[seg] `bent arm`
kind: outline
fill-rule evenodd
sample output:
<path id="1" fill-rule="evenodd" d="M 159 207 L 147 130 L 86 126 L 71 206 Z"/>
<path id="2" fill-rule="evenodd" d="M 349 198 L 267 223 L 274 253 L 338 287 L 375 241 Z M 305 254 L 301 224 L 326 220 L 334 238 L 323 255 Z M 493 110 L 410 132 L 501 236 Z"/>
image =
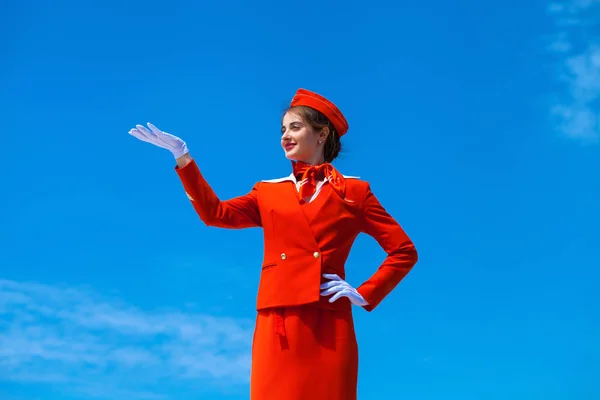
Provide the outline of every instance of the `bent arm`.
<path id="1" fill-rule="evenodd" d="M 418 255 L 413 243 L 399 224 L 383 207 L 368 186 L 363 206 L 363 232 L 373 237 L 388 255 L 375 273 L 357 289 L 369 304 L 363 307 L 368 311 L 372 311 L 400 282 L 408 273 L 416 263 L 418 259 Z"/>
<path id="2" fill-rule="evenodd" d="M 257 199 L 257 186 L 256 184 L 248 194 L 230 199 L 225 201 L 220 200 L 203 176 L 194 160 L 190 157 L 189 153 L 177 159 L 177 165 L 175 169 L 183 185 L 185 191 L 200 219 L 208 226 L 234 229 L 238 229 L 252 227 L 258 227 L 262 225 Z"/>

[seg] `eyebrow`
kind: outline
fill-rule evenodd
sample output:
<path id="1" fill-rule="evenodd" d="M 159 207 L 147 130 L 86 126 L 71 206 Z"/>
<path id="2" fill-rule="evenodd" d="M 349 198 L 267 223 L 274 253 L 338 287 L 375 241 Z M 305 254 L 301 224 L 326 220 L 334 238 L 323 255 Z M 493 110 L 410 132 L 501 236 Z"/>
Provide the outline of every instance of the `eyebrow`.
<path id="1" fill-rule="evenodd" d="M 294 121 L 289 124 L 290 126 L 297 125 L 301 125 L 304 123 L 301 121 Z M 286 128 L 285 125 L 282 125 L 281 128 L 282 130 Z"/>

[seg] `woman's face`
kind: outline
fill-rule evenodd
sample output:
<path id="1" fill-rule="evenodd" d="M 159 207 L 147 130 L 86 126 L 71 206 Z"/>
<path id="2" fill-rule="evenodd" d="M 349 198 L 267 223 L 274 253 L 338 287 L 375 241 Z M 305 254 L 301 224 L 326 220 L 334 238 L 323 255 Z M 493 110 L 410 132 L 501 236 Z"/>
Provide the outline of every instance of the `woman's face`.
<path id="1" fill-rule="evenodd" d="M 313 165 L 323 162 L 323 151 L 324 135 L 316 131 L 299 116 L 293 112 L 288 112 L 283 116 L 282 128 L 281 145 L 288 159 L 300 161 Z"/>

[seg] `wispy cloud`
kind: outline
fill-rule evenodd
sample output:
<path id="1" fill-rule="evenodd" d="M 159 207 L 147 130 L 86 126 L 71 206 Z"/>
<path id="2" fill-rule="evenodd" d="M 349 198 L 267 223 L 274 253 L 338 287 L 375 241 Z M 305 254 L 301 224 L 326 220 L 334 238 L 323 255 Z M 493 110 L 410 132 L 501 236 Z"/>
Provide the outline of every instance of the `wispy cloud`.
<path id="1" fill-rule="evenodd" d="M 250 321 L 173 311 L 147 311 L 115 299 L 102 298 L 87 289 L 61 288 L 40 284 L 0 280 L 0 379 L 16 382 L 50 384 L 54 390 L 59 387 L 98 398 L 156 399 L 168 397 L 165 388 L 188 384 L 199 385 L 211 383 L 219 385 L 247 384 L 250 362 L 250 348 L 253 328 Z"/>
<path id="2" fill-rule="evenodd" d="M 598 29 L 600 18 L 600 0 L 570 0 L 562 2 L 554 2 L 550 3 L 547 10 L 554 22 L 555 32 L 548 48 L 549 52 L 558 59 L 558 77 L 559 83 L 564 84 L 565 93 L 558 96 L 560 100 L 552 105 L 551 112 L 561 131 L 567 136 L 586 141 L 597 142 L 600 138 L 600 119 L 598 114 L 600 98 L 600 37 Z"/>

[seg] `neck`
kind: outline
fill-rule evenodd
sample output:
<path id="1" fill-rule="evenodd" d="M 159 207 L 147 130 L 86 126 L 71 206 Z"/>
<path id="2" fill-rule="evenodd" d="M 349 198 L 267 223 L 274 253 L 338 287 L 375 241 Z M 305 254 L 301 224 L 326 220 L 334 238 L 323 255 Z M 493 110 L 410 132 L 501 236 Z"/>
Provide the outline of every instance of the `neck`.
<path id="1" fill-rule="evenodd" d="M 313 159 L 301 160 L 300 159 L 292 160 L 295 162 L 301 162 L 312 166 L 319 165 L 325 163 L 324 157 L 322 156 L 318 156 L 320 157 L 311 158 Z"/>

